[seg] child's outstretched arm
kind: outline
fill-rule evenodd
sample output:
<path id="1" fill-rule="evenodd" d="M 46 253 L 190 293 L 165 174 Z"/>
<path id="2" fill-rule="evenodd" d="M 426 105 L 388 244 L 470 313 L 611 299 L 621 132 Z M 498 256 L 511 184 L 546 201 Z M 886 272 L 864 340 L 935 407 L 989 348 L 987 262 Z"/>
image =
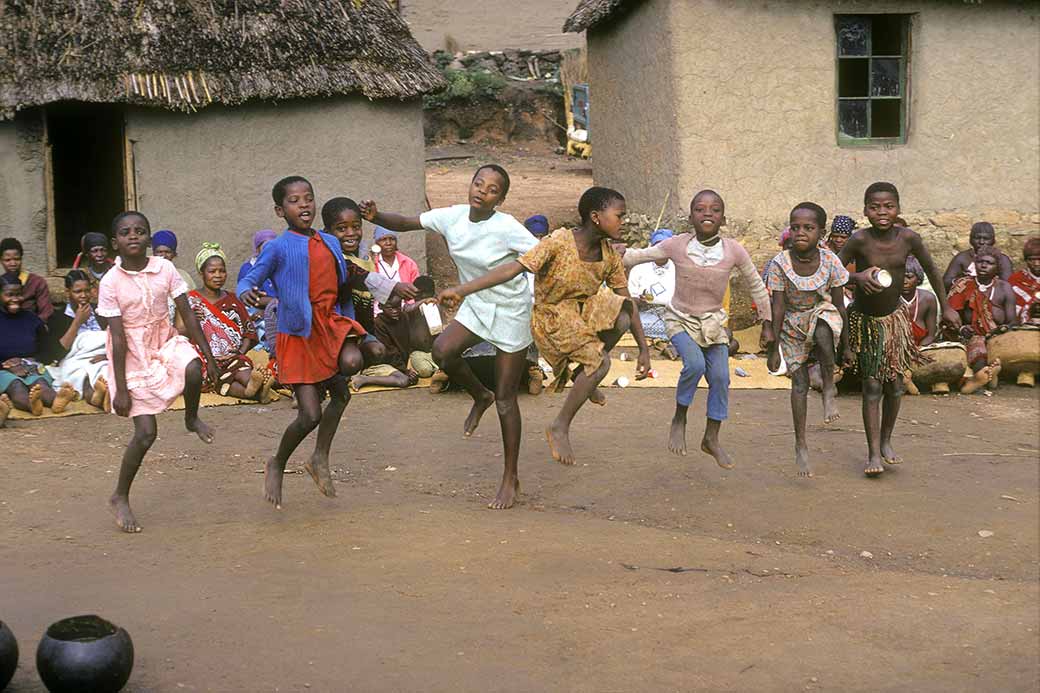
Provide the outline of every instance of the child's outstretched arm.
<path id="1" fill-rule="evenodd" d="M 957 330 L 961 325 L 960 317 L 957 312 L 949 306 L 943 277 L 939 273 L 930 254 L 920 236 L 915 232 L 910 232 L 910 246 L 911 252 L 921 264 L 939 302 L 939 309 L 942 320 Z"/>
<path id="2" fill-rule="evenodd" d="M 453 308 L 460 304 L 465 297 L 473 293 L 501 284 L 518 276 L 527 269 L 519 261 L 513 261 L 499 266 L 484 275 L 462 285 L 443 290 L 438 293 L 437 300 L 440 304 Z"/>
<path id="3" fill-rule="evenodd" d="M 189 304 L 185 293 L 173 298 L 177 312 L 186 329 L 187 336 L 203 353 L 206 359 L 207 367 L 207 376 L 210 380 L 214 390 L 219 390 L 219 381 L 220 371 L 208 343 L 203 334 L 197 318 Z"/>
<path id="4" fill-rule="evenodd" d="M 251 270 L 237 282 L 236 291 L 238 298 L 249 307 L 260 308 L 264 307 L 267 302 L 262 300 L 268 297 L 260 289 L 273 274 L 277 266 L 280 253 L 272 252 L 274 249 L 270 247 L 265 247 L 266 252 L 262 252 Z"/>
<path id="5" fill-rule="evenodd" d="M 628 299 L 625 303 L 629 310 L 630 318 L 630 331 L 639 348 L 639 354 L 637 358 L 636 380 L 641 380 L 647 378 L 651 368 L 650 353 L 642 325 L 636 300 L 630 294 L 627 287 L 614 289 L 615 293 Z"/>
<path id="6" fill-rule="evenodd" d="M 742 256 L 735 265 L 749 290 L 759 318 L 762 322 L 762 328 L 760 340 L 760 345 L 765 346 L 775 341 L 773 315 L 769 294 L 763 281 L 747 252 L 740 246 L 735 244 Z"/>
<path id="7" fill-rule="evenodd" d="M 419 217 L 379 211 L 375 201 L 369 199 L 362 201 L 359 205 L 363 217 L 370 222 L 396 232 L 404 232 L 423 229 Z"/>
<path id="8" fill-rule="evenodd" d="M 669 259 L 669 255 L 660 244 L 643 249 L 624 249 L 622 260 L 625 269 L 627 270 L 636 265 L 644 263 Z"/>
<path id="9" fill-rule="evenodd" d="M 131 402 L 127 387 L 126 376 L 126 359 L 128 350 L 126 338 L 121 316 L 112 316 L 108 318 L 110 335 L 112 340 L 112 363 L 115 380 L 115 392 L 112 398 L 113 412 L 120 416 L 127 417 L 130 411 Z"/>

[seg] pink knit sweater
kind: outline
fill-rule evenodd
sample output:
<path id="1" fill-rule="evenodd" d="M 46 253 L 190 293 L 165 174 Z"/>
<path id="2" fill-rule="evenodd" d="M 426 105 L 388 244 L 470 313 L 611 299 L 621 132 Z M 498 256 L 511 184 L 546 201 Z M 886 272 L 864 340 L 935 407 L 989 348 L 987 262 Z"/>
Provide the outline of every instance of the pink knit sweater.
<path id="1" fill-rule="evenodd" d="M 749 289 L 760 319 L 764 321 L 771 320 L 771 310 L 768 292 L 747 251 L 737 242 L 728 238 L 722 238 L 723 252 L 722 260 L 714 265 L 702 266 L 695 263 L 686 250 L 695 237 L 689 233 L 682 233 L 649 248 L 625 251 L 623 261 L 626 268 L 646 262 L 671 259 L 676 266 L 676 283 L 671 305 L 677 310 L 692 317 L 720 311 L 731 273 L 735 269 L 740 273 Z"/>

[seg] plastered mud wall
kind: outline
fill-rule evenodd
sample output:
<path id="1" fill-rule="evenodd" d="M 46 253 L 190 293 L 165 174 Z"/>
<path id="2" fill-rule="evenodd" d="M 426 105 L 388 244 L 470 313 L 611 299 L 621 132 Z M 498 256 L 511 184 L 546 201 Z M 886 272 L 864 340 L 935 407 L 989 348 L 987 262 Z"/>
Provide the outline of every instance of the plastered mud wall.
<path id="1" fill-rule="evenodd" d="M 40 113 L 36 108 L 18 114 L 13 121 L 0 122 L 0 237 L 14 237 L 19 239 L 25 249 L 24 266 L 31 271 L 42 274 L 47 272 L 47 240 L 46 201 L 44 179 L 43 127 Z"/>

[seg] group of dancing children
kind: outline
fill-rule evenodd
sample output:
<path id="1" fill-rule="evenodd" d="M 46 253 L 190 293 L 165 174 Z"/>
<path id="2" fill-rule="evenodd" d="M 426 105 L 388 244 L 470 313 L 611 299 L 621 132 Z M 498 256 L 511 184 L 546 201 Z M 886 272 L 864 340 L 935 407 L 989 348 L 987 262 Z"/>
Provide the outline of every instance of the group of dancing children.
<path id="1" fill-rule="evenodd" d="M 838 362 L 851 363 L 863 379 L 863 415 L 868 446 L 867 476 L 901 461 L 892 444 L 906 369 L 920 358 L 900 292 L 908 255 L 918 258 L 935 290 L 942 319 L 957 327 L 960 318 L 948 305 L 941 278 L 918 234 L 897 224 L 900 197 L 894 185 L 876 182 L 866 190 L 863 209 L 871 227 L 854 232 L 837 255 L 820 244 L 827 213 L 811 201 L 799 204 L 790 212 L 791 246 L 771 261 L 764 282 L 741 244 L 719 235 L 726 222 L 724 200 L 713 190 L 698 191 L 690 203 L 689 231 L 642 250 L 618 247 L 627 210 L 621 192 L 593 186 L 580 197 L 578 228 L 562 228 L 538 240 L 513 217 L 498 210 L 509 194 L 510 175 L 498 165 L 484 165 L 472 177 L 466 203 L 409 216 L 381 210 L 374 201 L 333 198 L 323 209 L 325 232 L 313 228 L 318 212 L 313 185 L 298 175 L 280 180 L 272 190 L 274 210 L 287 230 L 268 239 L 238 279 L 238 298 L 254 311 L 267 304 L 269 286 L 278 292 L 276 351 L 279 382 L 293 389 L 298 410 L 264 469 L 263 496 L 277 508 L 282 508 L 284 471 L 291 454 L 316 427 L 315 449 L 304 466 L 323 495 L 336 496 L 329 461 L 332 442 L 351 395 L 349 379 L 379 357 L 378 346 L 357 318 L 355 300 L 366 295 L 381 305 L 416 299 L 415 284 L 388 279 L 343 256 L 344 236 L 360 241 L 361 218 L 397 233 L 426 229 L 444 237 L 462 283 L 431 298 L 456 314 L 432 343 L 433 361 L 474 400 L 462 430 L 470 437 L 493 404 L 498 415 L 503 439 L 504 474 L 490 509 L 512 508 L 520 492 L 518 464 L 522 422 L 516 396 L 532 342 L 554 371 L 556 391 L 572 384 L 558 413 L 544 432 L 553 459 L 570 466 L 576 460 L 569 433 L 576 414 L 587 401 L 604 406 L 606 397 L 599 387 L 610 367 L 610 351 L 625 332 L 631 332 L 639 349 L 635 378 L 648 377 L 650 354 L 637 309 L 627 290 L 626 269 L 642 263 L 672 260 L 676 269 L 675 291 L 665 313 L 666 335 L 683 362 L 668 441 L 671 452 L 685 456 L 687 415 L 701 378 L 708 379 L 707 416 L 700 448 L 725 469 L 734 465 L 721 443 L 720 428 L 728 416 L 729 344 L 723 300 L 733 269 L 741 275 L 755 303 L 771 367 L 783 356 L 793 381 L 791 398 L 798 474 L 812 477 L 805 434 L 809 363 L 820 364 L 825 422 L 838 419 L 833 373 Z M 171 262 L 148 254 L 150 222 L 139 212 L 123 212 L 112 223 L 113 246 L 119 257 L 100 282 L 97 316 L 107 321 L 108 386 L 113 412 L 133 419 L 134 432 L 123 456 L 118 482 L 110 504 L 119 527 L 130 533 L 141 530 L 129 503 L 130 486 L 157 433 L 155 416 L 184 393 L 186 428 L 208 444 L 214 431 L 199 418 L 199 398 L 205 381 L 222 392 L 264 388 L 240 360 L 216 357 L 199 318 L 224 297 L 225 259 L 218 248 L 205 248 L 196 261 L 207 288 L 191 294 Z M 479 380 L 461 355 L 481 341 L 495 347 L 494 390 Z M 855 297 L 847 311 L 841 292 L 851 282 Z M 166 318 L 171 300 L 184 335 Z M 524 273 L 535 276 L 533 300 Z M 892 281 L 880 281 L 879 270 L 887 271 Z"/>

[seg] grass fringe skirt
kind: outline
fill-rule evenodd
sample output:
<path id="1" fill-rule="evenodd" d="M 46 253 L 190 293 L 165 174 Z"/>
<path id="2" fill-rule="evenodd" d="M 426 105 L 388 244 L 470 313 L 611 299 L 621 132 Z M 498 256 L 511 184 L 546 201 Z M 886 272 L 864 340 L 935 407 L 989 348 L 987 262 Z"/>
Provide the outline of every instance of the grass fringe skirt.
<path id="1" fill-rule="evenodd" d="M 849 330 L 849 344 L 856 357 L 855 369 L 862 378 L 870 378 L 885 382 L 890 382 L 902 377 L 904 373 L 927 361 L 918 348 L 913 338 L 909 314 L 905 306 L 900 306 L 890 315 L 879 317 L 866 315 L 850 308 L 848 312 Z"/>

